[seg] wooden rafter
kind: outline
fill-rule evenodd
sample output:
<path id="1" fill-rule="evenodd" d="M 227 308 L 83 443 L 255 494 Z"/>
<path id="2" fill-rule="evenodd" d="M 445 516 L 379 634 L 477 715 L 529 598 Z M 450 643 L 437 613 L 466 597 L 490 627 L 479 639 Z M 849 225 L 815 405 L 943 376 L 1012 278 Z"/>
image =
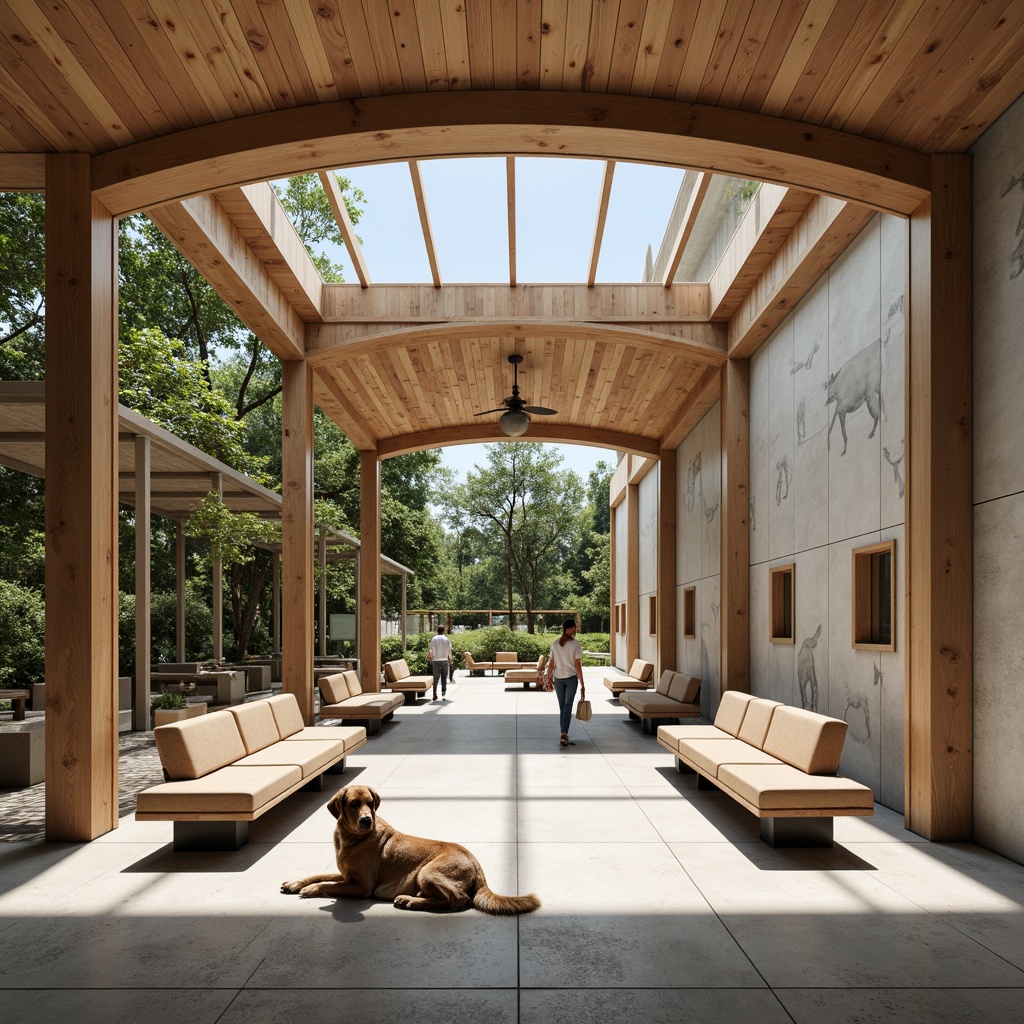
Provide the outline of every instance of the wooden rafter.
<path id="1" fill-rule="evenodd" d="M 587 281 L 588 287 L 593 287 L 595 283 L 610 197 L 615 167 L 615 161 L 606 161 L 605 169 L 595 228 L 590 264 Z"/>
<path id="2" fill-rule="evenodd" d="M 433 283 L 435 288 L 440 288 L 442 284 L 431 225 L 418 162 L 411 159 L 408 164 L 429 264 L 431 269 Z"/>
<path id="3" fill-rule="evenodd" d="M 369 275 L 357 237 L 334 172 L 320 171 L 319 177 L 340 230 L 361 286 L 365 288 L 371 283 Z"/>
<path id="4" fill-rule="evenodd" d="M 515 157 L 506 157 L 507 193 L 508 243 L 509 265 L 509 284 L 514 287 L 517 282 L 516 247 L 516 194 Z"/>
<path id="5" fill-rule="evenodd" d="M 687 243 L 691 236 L 703 202 L 711 183 L 712 175 L 707 172 L 699 172 L 682 219 L 662 283 L 667 288 L 671 287 Z"/>

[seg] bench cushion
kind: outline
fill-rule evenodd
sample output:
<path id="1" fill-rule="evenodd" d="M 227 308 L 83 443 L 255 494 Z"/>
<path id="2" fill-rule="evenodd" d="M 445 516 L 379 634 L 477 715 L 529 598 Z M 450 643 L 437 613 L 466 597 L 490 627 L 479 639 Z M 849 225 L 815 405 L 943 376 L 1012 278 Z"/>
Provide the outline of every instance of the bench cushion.
<path id="1" fill-rule="evenodd" d="M 700 712 L 699 706 L 694 704 L 683 704 L 668 697 L 653 691 L 626 691 L 620 697 L 620 703 L 642 717 L 684 717 L 688 716 L 697 717 Z"/>
<path id="2" fill-rule="evenodd" d="M 693 724 L 686 724 L 682 725 L 667 725 L 658 727 L 657 739 L 678 751 L 680 741 L 686 739 L 733 739 L 731 735 L 713 725 Z"/>
<path id="3" fill-rule="evenodd" d="M 689 677 L 682 673 L 677 672 L 669 687 L 668 695 L 671 699 L 676 700 L 683 704 L 693 704 L 697 698 L 702 682 L 696 677 Z"/>
<path id="4" fill-rule="evenodd" d="M 721 767 L 728 764 L 782 764 L 782 762 L 745 742 L 734 738 L 726 739 L 681 739 L 678 743 L 678 754 L 717 779 Z"/>
<path id="5" fill-rule="evenodd" d="M 833 776 L 809 775 L 789 765 L 728 764 L 719 769 L 718 779 L 750 804 L 761 810 L 814 809 L 873 809 L 872 789 L 851 780 Z"/>
<path id="6" fill-rule="evenodd" d="M 662 672 L 662 674 L 655 688 L 656 693 L 662 695 L 667 695 L 676 674 L 673 670 L 667 669 Z"/>
<path id="7" fill-rule="evenodd" d="M 411 675 L 409 667 L 405 659 L 396 659 L 386 663 L 384 667 L 385 671 L 385 677 L 388 682 L 393 682 L 400 681 Z"/>
<path id="8" fill-rule="evenodd" d="M 838 770 L 847 729 L 847 722 L 795 707 L 781 706 L 775 708 L 763 747 L 766 752 L 811 775 L 835 775 Z"/>
<path id="9" fill-rule="evenodd" d="M 737 738 L 762 749 L 775 708 L 781 706 L 781 702 L 773 701 L 762 698 L 754 698 L 747 702 L 746 709 Z"/>
<path id="10" fill-rule="evenodd" d="M 324 700 L 328 704 L 335 704 L 347 699 L 350 695 L 344 672 L 321 677 L 317 682 Z"/>
<path id="11" fill-rule="evenodd" d="M 364 719 L 381 719 L 405 703 L 403 696 L 398 693 L 369 693 L 347 698 L 338 704 L 321 705 L 320 714 L 321 718 Z"/>
<path id="12" fill-rule="evenodd" d="M 318 774 L 333 761 L 344 756 L 345 750 L 344 739 L 315 742 L 300 740 L 282 740 L 245 757 L 235 763 L 235 767 L 294 765 L 300 768 L 303 779 Z"/>
<path id="13" fill-rule="evenodd" d="M 232 813 L 246 814 L 255 812 L 302 780 L 301 770 L 295 765 L 244 767 L 228 766 L 201 778 L 165 783 L 140 792 L 137 799 L 137 808 L 140 813 L 192 812 L 205 814 Z M 202 717 L 190 721 L 200 722 Z"/>
<path id="14" fill-rule="evenodd" d="M 301 733 L 305 727 L 301 712 L 294 694 L 286 693 L 270 698 L 264 702 L 270 707 L 278 729 L 279 738 L 283 739 Z"/>
<path id="15" fill-rule="evenodd" d="M 748 703 L 755 698 L 750 694 L 734 690 L 727 690 L 722 693 L 718 709 L 714 719 L 714 725 L 734 736 L 738 735 L 745 715 Z"/>
<path id="16" fill-rule="evenodd" d="M 495 652 L 494 661 L 494 666 L 509 665 L 518 666 L 518 656 L 517 652 L 509 652 L 502 651 Z"/>
<path id="17" fill-rule="evenodd" d="M 349 696 L 358 696 L 363 693 L 361 681 L 358 673 L 355 670 L 349 669 L 343 672 L 344 681 L 348 691 Z"/>
<path id="18" fill-rule="evenodd" d="M 388 684 L 389 689 L 395 691 L 417 691 L 421 692 L 433 685 L 433 677 L 425 675 L 409 675 L 397 680 L 393 681 Z"/>
<path id="19" fill-rule="evenodd" d="M 266 701 L 261 700 L 231 707 L 227 710 L 234 718 L 248 755 L 281 741 L 280 735 L 273 711 Z"/>
<path id="20" fill-rule="evenodd" d="M 637 658 L 632 663 L 627 674 L 631 677 L 642 682 L 649 681 L 653 673 L 654 667 L 653 663 Z"/>
<path id="21" fill-rule="evenodd" d="M 366 728 L 359 726 L 321 726 L 307 727 L 287 738 L 291 741 L 308 741 L 321 742 L 325 740 L 342 741 L 346 752 L 363 743 L 366 739 Z"/>
<path id="22" fill-rule="evenodd" d="M 153 732 L 162 765 L 172 779 L 199 779 L 245 756 L 246 750 L 234 718 L 226 710 L 196 717 L 185 721 L 159 726 Z"/>

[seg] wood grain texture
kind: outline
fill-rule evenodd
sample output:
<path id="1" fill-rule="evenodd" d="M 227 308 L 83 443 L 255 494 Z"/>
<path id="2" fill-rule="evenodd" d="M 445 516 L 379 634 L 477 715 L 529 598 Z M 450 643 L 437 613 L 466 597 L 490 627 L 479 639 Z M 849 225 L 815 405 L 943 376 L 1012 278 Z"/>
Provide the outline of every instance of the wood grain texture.
<path id="1" fill-rule="evenodd" d="M 360 452 L 360 519 L 359 643 L 360 675 L 363 692 L 381 690 L 381 677 L 380 611 L 381 607 L 380 564 L 381 529 L 380 524 L 380 463 L 376 452 Z"/>
<path id="2" fill-rule="evenodd" d="M 677 529 L 678 504 L 677 497 L 677 453 L 675 448 L 663 448 L 659 457 L 658 562 L 657 582 L 658 600 L 657 613 L 658 653 L 657 678 L 665 669 L 676 669 L 677 603 L 676 599 Z"/>
<path id="3" fill-rule="evenodd" d="M 626 489 L 625 512 L 627 520 L 626 539 L 627 546 L 626 559 L 627 570 L 626 589 L 626 617 L 625 632 L 626 660 L 629 665 L 639 656 L 640 644 L 640 600 L 639 591 L 640 537 L 639 510 L 639 485 L 628 484 Z"/>
<path id="4" fill-rule="evenodd" d="M 140 436 L 135 438 L 135 468 L 134 481 L 135 503 L 135 677 L 133 681 L 132 716 L 132 728 L 136 731 L 147 731 L 150 727 L 150 675 L 152 659 L 151 640 L 151 442 L 148 437 Z"/>

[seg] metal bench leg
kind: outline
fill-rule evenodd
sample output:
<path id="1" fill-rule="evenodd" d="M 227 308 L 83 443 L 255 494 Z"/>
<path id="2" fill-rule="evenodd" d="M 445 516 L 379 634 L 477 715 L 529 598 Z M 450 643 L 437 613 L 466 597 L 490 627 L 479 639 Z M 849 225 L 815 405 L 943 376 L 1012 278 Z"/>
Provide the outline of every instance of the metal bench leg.
<path id="1" fill-rule="evenodd" d="M 717 790 L 718 787 L 710 780 L 698 773 L 697 778 L 697 789 L 702 791 L 711 790 Z"/>
<path id="2" fill-rule="evenodd" d="M 173 826 L 173 847 L 175 851 L 225 851 L 238 850 L 249 842 L 249 821 L 174 821 Z"/>
<path id="3" fill-rule="evenodd" d="M 319 773 L 304 784 L 301 788 L 300 792 L 321 792 L 323 789 L 323 773 Z"/>
<path id="4" fill-rule="evenodd" d="M 404 696 L 404 701 L 406 705 L 415 705 L 417 701 L 417 694 L 413 691 L 405 691 Z"/>
<path id="5" fill-rule="evenodd" d="M 329 775 L 338 775 L 343 774 L 346 770 L 346 758 L 343 758 L 335 764 L 325 770 L 324 774 Z"/>
<path id="6" fill-rule="evenodd" d="M 831 848 L 833 844 L 833 817 L 800 817 L 796 818 L 776 817 L 761 818 L 760 831 L 761 839 L 773 848 L 782 847 L 798 847 Z"/>
<path id="7" fill-rule="evenodd" d="M 681 774 L 685 774 L 689 775 L 696 774 L 695 770 L 688 765 L 681 759 L 677 757 L 676 759 L 676 771 Z"/>

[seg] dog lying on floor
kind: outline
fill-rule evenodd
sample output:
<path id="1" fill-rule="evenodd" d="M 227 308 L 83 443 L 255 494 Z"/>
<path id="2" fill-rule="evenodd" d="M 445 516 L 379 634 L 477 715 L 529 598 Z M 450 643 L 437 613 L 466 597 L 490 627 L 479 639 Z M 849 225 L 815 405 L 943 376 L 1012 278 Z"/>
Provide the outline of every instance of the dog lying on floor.
<path id="1" fill-rule="evenodd" d="M 376 791 L 366 786 L 349 786 L 340 790 L 327 805 L 337 820 L 333 836 L 338 874 L 319 874 L 281 884 L 281 892 L 304 897 L 373 898 L 392 901 L 396 908 L 412 910 L 459 911 L 471 907 L 492 915 L 513 915 L 531 912 L 541 906 L 536 894 L 514 897 L 496 894 L 488 888 L 482 866 L 468 850 L 455 843 L 424 839 L 402 834 L 376 815 L 381 799 Z"/>

